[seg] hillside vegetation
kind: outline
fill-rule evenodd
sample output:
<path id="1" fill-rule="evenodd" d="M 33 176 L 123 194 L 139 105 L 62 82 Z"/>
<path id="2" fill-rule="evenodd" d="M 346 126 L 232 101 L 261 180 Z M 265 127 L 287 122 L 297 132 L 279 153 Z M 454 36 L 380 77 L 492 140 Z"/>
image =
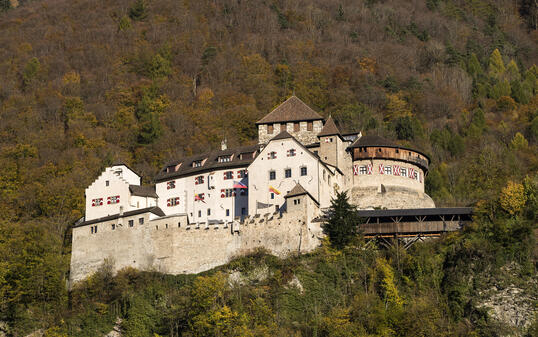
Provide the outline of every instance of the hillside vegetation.
<path id="1" fill-rule="evenodd" d="M 319 336 L 343 329 L 361 334 L 408 335 L 409 328 L 455 335 L 504 333 L 478 305 L 480 292 L 490 289 L 488 275 L 497 276 L 512 285 L 524 284 L 536 274 L 533 231 L 536 227 L 535 193 L 538 162 L 538 57 L 535 1 L 480 0 L 354 1 L 130 0 L 126 1 L 0 0 L 0 328 L 17 337 L 38 329 L 51 329 L 48 334 L 94 335 L 96 329 L 109 329 L 117 316 L 131 323 L 136 311 L 147 315 L 126 331 L 144 331 L 140 335 L 184 333 L 226 335 L 236 333 Z M 281 261 L 262 255 L 238 260 L 220 272 L 225 274 L 235 269 L 248 274 L 258 262 L 269 269 L 263 281 L 234 288 L 213 273 L 200 277 L 171 277 L 127 271 L 114 279 L 105 270 L 72 294 L 66 291 L 70 248 L 70 225 L 84 214 L 84 190 L 105 166 L 121 159 L 143 175 L 146 183 L 170 159 L 217 148 L 224 137 L 231 146 L 257 142 L 255 122 L 293 93 L 323 115 L 332 115 L 345 131 L 379 134 L 429 154 L 432 160 L 426 188 L 438 206 L 475 205 L 481 216 L 468 232 L 418 246 L 410 251 L 381 252 L 361 249 L 339 252 L 326 248 L 309 256 Z M 295 274 L 305 293 L 289 295 L 287 283 Z M 214 332 L 225 317 L 241 328 Z M 399 300 L 388 302 L 386 292 L 401 294 Z M 208 294 L 195 290 L 206 282 Z"/>

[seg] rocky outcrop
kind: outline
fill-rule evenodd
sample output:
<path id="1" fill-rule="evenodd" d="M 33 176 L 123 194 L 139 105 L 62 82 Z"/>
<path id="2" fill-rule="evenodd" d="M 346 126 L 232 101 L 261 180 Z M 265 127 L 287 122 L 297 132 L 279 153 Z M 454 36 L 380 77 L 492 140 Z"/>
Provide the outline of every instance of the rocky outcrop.
<path id="1" fill-rule="evenodd" d="M 535 304 L 538 299 L 538 281 L 535 274 L 535 278 L 530 278 L 528 282 L 516 284 L 497 284 L 479 294 L 480 298 L 478 307 L 488 309 L 488 314 L 494 319 L 506 326 L 511 332 L 506 336 L 523 336 L 533 322 L 537 313 Z"/>

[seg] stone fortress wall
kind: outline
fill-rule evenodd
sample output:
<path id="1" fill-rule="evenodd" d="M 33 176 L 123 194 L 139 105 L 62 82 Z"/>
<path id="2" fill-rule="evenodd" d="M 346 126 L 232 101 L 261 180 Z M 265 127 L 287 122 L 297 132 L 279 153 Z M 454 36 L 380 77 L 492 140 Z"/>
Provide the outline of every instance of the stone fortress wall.
<path id="1" fill-rule="evenodd" d="M 311 250 L 318 246 L 322 235 L 321 225 L 310 220 L 319 214 L 319 209 L 306 195 L 294 198 L 301 201 L 300 206 L 290 206 L 287 213 L 270 213 L 248 217 L 241 221 L 237 220 L 229 224 L 202 226 L 187 223 L 186 215 L 152 218 L 150 213 L 125 217 L 119 220 L 73 228 L 73 239 L 76 245 L 72 253 L 71 272 L 71 286 L 95 272 L 105 263 L 109 263 L 115 272 L 127 267 L 170 274 L 199 273 L 229 262 L 233 258 L 260 248 L 266 249 L 274 255 L 283 257 L 292 253 L 298 253 Z M 93 233 L 93 226 L 97 226 L 97 233 Z M 129 220 L 133 220 L 133 226 L 129 227 Z M 142 224 L 140 218 L 144 219 Z"/>

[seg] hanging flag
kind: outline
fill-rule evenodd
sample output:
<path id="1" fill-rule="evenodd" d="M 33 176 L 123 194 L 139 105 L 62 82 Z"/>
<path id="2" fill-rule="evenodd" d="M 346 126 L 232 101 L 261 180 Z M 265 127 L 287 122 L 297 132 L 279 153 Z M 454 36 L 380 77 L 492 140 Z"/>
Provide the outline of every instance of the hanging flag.
<path id="1" fill-rule="evenodd" d="M 269 191 L 275 193 L 275 194 L 280 195 L 281 192 L 275 188 L 271 186 L 269 186 Z"/>
<path id="2" fill-rule="evenodd" d="M 237 181 L 234 181 L 233 184 L 233 188 L 237 188 L 244 189 L 249 188 L 246 185 L 241 182 Z"/>
<path id="3" fill-rule="evenodd" d="M 204 194 L 202 193 L 200 194 L 195 194 L 194 197 L 195 201 L 201 201 L 205 203 L 204 198 Z"/>

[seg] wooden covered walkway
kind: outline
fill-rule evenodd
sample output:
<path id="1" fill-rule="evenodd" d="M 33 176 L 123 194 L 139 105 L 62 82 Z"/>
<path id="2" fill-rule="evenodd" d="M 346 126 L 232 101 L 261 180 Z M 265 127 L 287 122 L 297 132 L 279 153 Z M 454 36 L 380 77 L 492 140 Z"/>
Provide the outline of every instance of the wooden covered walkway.
<path id="1" fill-rule="evenodd" d="M 434 208 L 412 209 L 370 210 L 363 210 L 359 211 L 359 216 L 364 220 L 360 225 L 361 231 L 366 239 L 376 239 L 385 245 L 389 245 L 392 239 L 403 239 L 406 248 L 415 242 L 428 237 L 439 237 L 442 233 L 460 230 L 463 226 L 471 221 L 472 213 L 472 208 Z"/>

